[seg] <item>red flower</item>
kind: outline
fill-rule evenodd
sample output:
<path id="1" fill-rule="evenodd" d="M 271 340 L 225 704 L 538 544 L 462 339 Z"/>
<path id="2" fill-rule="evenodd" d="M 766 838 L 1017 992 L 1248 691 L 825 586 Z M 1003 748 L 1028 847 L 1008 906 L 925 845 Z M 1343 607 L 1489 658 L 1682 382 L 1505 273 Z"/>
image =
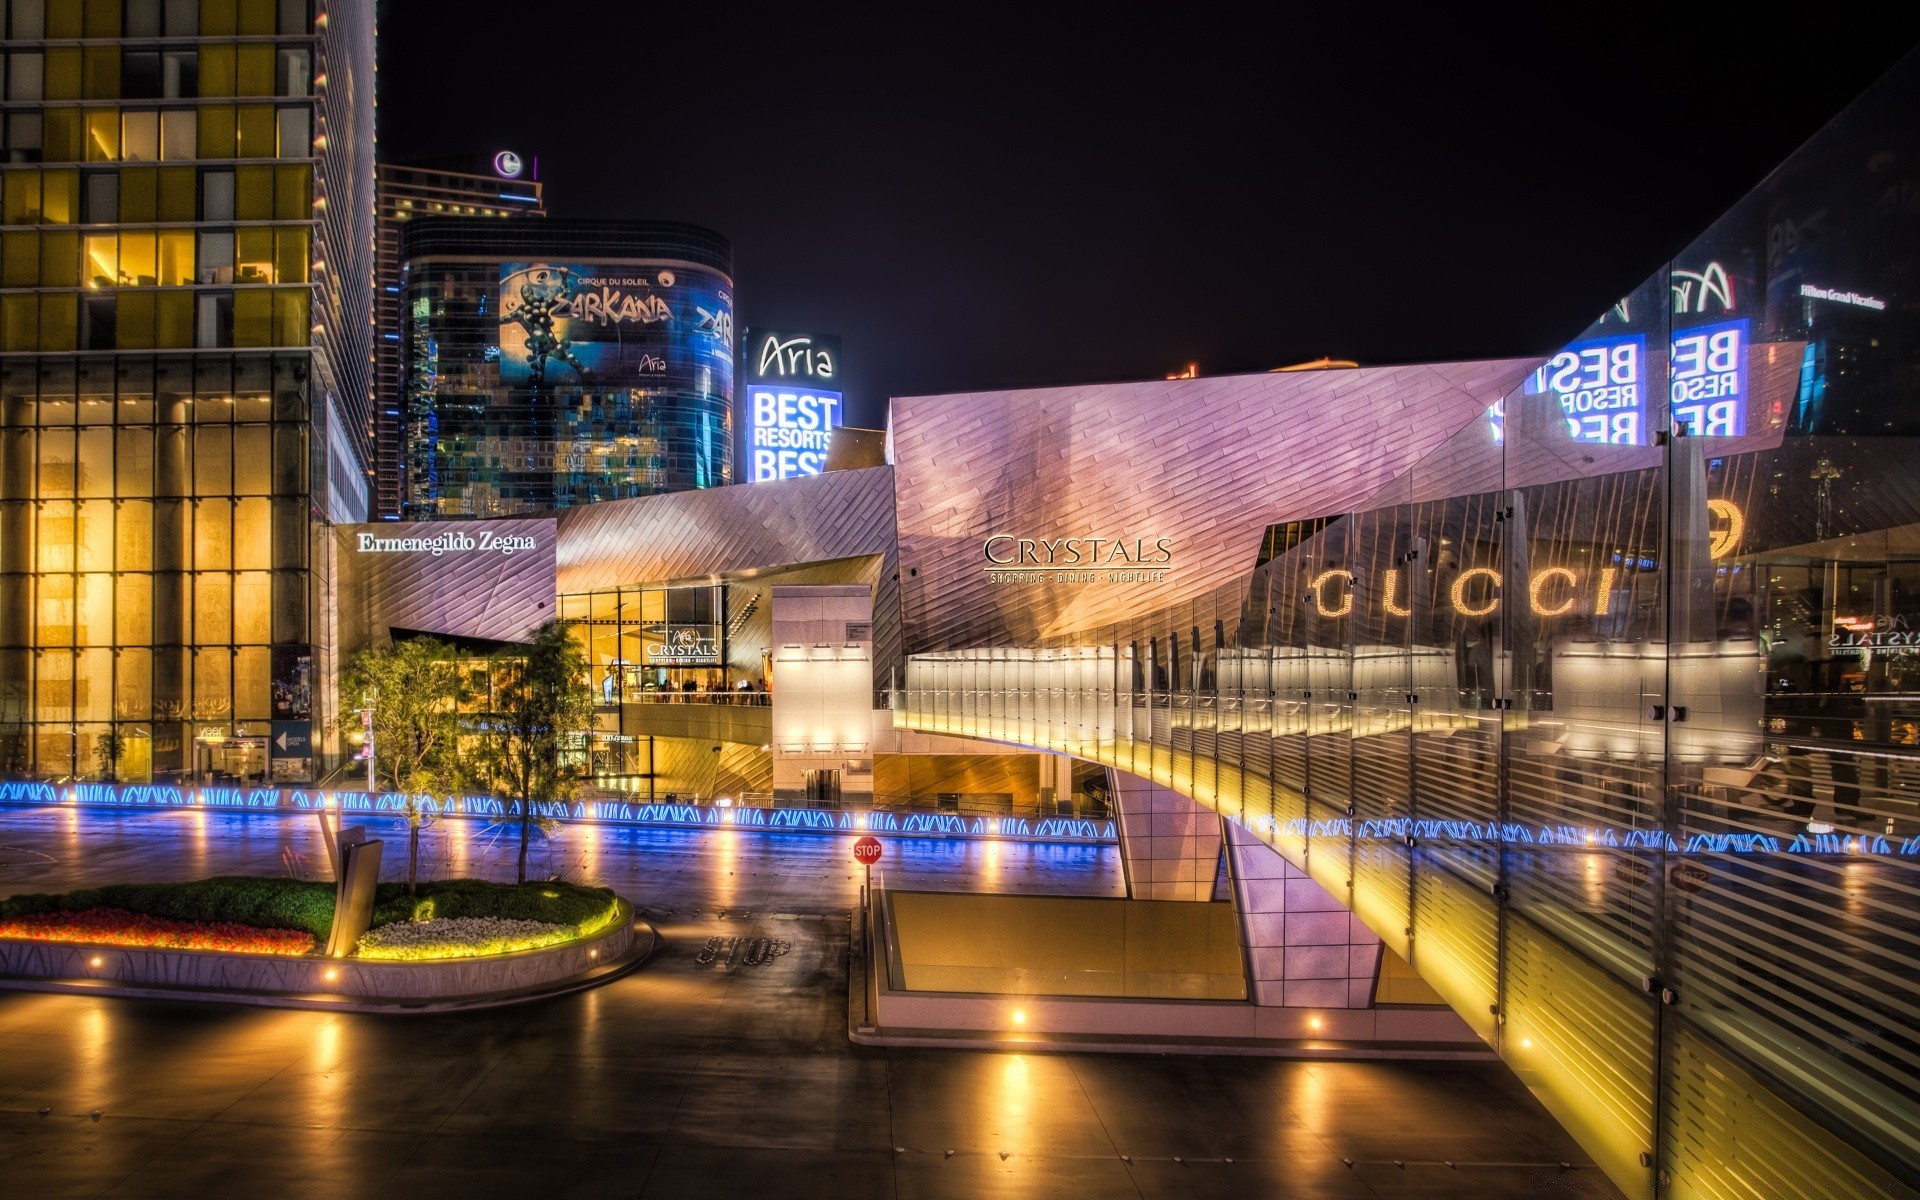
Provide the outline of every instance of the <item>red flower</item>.
<path id="1" fill-rule="evenodd" d="M 302 931 L 262 928 L 227 922 L 184 921 L 111 909 L 98 908 L 75 912 L 59 912 L 0 919 L 0 938 L 8 938 L 150 948 L 205 950 L 255 954 L 304 955 L 315 950 L 315 937 Z"/>

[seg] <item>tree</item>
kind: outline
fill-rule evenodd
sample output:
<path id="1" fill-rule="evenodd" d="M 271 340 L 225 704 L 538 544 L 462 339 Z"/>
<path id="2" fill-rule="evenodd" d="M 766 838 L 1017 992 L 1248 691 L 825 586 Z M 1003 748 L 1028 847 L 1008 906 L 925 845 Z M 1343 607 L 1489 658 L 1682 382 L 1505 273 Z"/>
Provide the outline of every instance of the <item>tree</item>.
<path id="1" fill-rule="evenodd" d="M 95 744 L 93 751 L 103 778 L 110 783 L 117 782 L 118 763 L 125 753 L 125 737 L 117 732 L 109 731 L 99 736 Z"/>
<path id="2" fill-rule="evenodd" d="M 356 656 L 343 676 L 347 695 L 360 695 L 371 708 L 375 783 L 384 779 L 405 797 L 405 814 L 409 823 L 409 895 L 416 887 L 420 829 L 432 821 L 421 802 L 421 796 L 449 794 L 457 789 L 464 774 L 458 751 L 461 706 L 469 695 L 469 683 L 451 645 L 424 636 L 369 649 Z"/>
<path id="3" fill-rule="evenodd" d="M 598 703 L 589 681 L 589 664 L 565 621 L 553 620 L 537 628 L 530 642 L 501 654 L 494 662 L 494 693 L 489 720 L 486 755 L 494 788 L 504 799 L 517 799 L 521 806 L 517 880 L 525 882 L 530 833 L 535 805 L 566 799 L 576 785 L 579 770 L 562 761 L 568 744 L 590 732 Z"/>

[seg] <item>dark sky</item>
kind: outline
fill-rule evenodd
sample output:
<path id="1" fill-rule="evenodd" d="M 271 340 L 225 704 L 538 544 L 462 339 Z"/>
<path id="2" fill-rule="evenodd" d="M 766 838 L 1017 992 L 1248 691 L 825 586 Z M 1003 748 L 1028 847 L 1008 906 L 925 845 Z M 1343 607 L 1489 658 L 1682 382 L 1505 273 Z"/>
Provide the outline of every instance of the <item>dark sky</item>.
<path id="1" fill-rule="evenodd" d="M 1610 5 L 1578 8 L 1584 22 L 1394 17 L 1382 6 L 1341 5 L 1352 17 L 1302 15 L 1303 6 L 1277 5 L 1250 23 L 1111 8 L 1070 23 L 1024 10 L 893 5 L 862 16 L 758 16 L 751 7 L 667 6 L 612 0 L 383 0 L 379 147 L 391 159 L 510 147 L 537 158 L 555 216 L 684 219 L 732 237 L 740 324 L 840 333 L 852 423 L 878 424 L 888 395 L 1160 377 L 1196 359 L 1204 375 L 1249 371 L 1329 355 L 1371 364 L 1547 353 L 1654 270 L 1920 39 L 1920 12 L 1828 3 L 1780 20 L 1715 4 L 1699 17 Z"/>

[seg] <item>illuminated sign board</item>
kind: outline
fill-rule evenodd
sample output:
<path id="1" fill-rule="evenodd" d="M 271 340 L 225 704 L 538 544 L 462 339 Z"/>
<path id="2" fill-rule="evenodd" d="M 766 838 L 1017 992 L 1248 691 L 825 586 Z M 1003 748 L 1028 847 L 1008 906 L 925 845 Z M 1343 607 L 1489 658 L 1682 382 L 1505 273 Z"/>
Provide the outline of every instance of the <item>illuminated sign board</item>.
<path id="1" fill-rule="evenodd" d="M 1150 583 L 1164 581 L 1174 558 L 1171 539 L 1163 537 L 1130 538 L 1116 537 L 1027 538 L 1003 533 L 990 536 L 982 544 L 984 568 L 992 584 L 1039 583 L 1068 584 L 1093 583 Z"/>
<path id="2" fill-rule="evenodd" d="M 524 163 L 520 156 L 512 150 L 501 150 L 493 157 L 493 169 L 501 178 L 512 179 L 518 178 L 524 170 Z"/>
<path id="3" fill-rule="evenodd" d="M 1646 358 L 1644 335 L 1634 334 L 1573 342 L 1534 373 L 1525 386 L 1527 394 L 1551 393 L 1557 399 L 1567 419 L 1570 436 L 1578 442 L 1617 445 L 1646 445 L 1647 437 L 1645 410 Z"/>
<path id="4" fill-rule="evenodd" d="M 1826 301 L 1883 312 L 1887 306 L 1885 301 L 1876 297 L 1845 290 L 1833 289 L 1803 283 L 1798 291 L 1802 298 Z"/>
<path id="5" fill-rule="evenodd" d="M 680 626 L 668 629 L 655 640 L 651 633 L 644 644 L 644 657 L 649 664 L 667 666 L 717 665 L 720 661 L 719 639 L 715 630 L 703 627 Z"/>
<path id="6" fill-rule="evenodd" d="M 1527 379 L 1523 389 L 1527 395 L 1551 394 L 1561 406 L 1572 441 L 1594 444 L 1639 446 L 1648 445 L 1647 391 L 1649 375 L 1645 335 L 1634 334 L 1584 340 L 1570 344 Z M 1668 366 L 1670 422 L 1676 427 L 1685 426 L 1696 436 L 1742 436 L 1746 431 L 1748 321 L 1739 319 L 1678 331 L 1673 335 Z M 1505 404 L 1496 401 L 1485 414 L 1496 445 L 1504 440 Z"/>
<path id="7" fill-rule="evenodd" d="M 1694 436 L 1739 436 L 1745 433 L 1746 385 L 1746 349 L 1750 324 L 1742 318 L 1674 332 L 1670 365 L 1670 416 L 1675 427 L 1686 426 Z"/>
<path id="8" fill-rule="evenodd" d="M 747 480 L 759 482 L 817 474 L 824 470 L 832 431 L 844 424 L 843 393 L 839 391 L 840 345 L 837 336 L 756 329 L 745 339 Z"/>
<path id="9" fill-rule="evenodd" d="M 497 534 L 491 531 L 483 531 L 476 535 L 456 532 L 424 537 L 390 537 L 360 532 L 356 542 L 358 553 L 389 553 L 422 554 L 437 558 L 449 553 L 492 553 L 506 557 L 521 551 L 532 551 L 538 548 L 537 539 L 528 535 Z"/>

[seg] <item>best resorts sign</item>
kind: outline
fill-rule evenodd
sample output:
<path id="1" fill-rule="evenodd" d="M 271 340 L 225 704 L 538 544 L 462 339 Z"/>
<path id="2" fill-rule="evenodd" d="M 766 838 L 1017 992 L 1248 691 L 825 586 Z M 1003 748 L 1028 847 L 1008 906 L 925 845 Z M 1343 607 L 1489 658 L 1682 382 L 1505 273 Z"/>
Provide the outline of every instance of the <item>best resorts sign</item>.
<path id="1" fill-rule="evenodd" d="M 825 468 L 832 430 L 843 424 L 843 394 L 840 390 L 840 339 L 831 335 L 755 330 L 746 338 L 747 400 L 747 477 L 752 483 L 820 474 Z"/>

